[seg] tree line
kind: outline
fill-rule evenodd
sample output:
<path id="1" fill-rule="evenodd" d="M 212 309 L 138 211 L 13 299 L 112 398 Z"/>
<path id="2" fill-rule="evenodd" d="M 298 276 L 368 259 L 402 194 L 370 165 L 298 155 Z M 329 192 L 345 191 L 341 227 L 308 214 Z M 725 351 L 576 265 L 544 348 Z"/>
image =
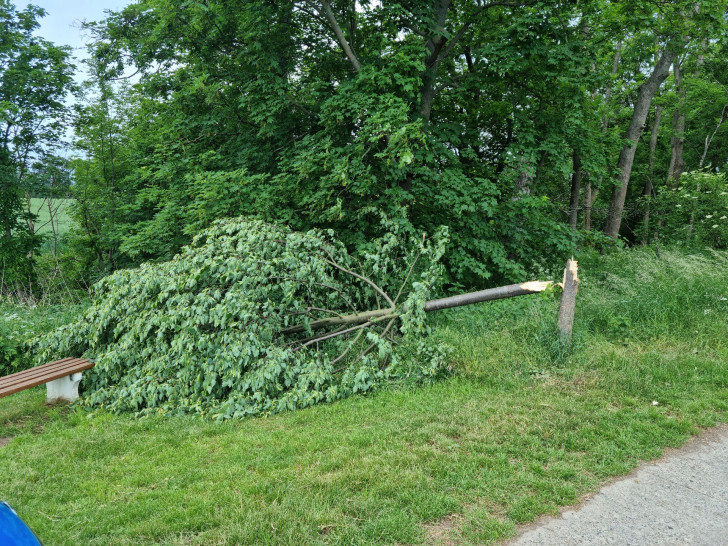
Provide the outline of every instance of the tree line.
<path id="1" fill-rule="evenodd" d="M 728 83 L 725 2 L 641 0 L 407 1 L 303 0 L 284 2 L 265 0 L 141 0 L 84 27 L 89 37 L 88 81 L 74 90 L 71 53 L 36 36 L 40 8 L 17 9 L 7 0 L 0 0 L 0 13 L 6 29 L 0 48 L 2 238 L 0 242 L 4 288 L 32 277 L 33 249 L 38 243 L 24 199 L 61 187 L 74 198 L 75 228 L 66 238 L 67 270 L 87 282 L 143 261 L 168 259 L 218 217 L 244 216 L 287 225 L 294 230 L 331 229 L 355 253 L 393 227 L 415 235 L 448 225 L 451 241 L 445 259 L 447 285 L 472 288 L 523 277 L 583 247 L 662 242 L 722 248 L 728 246 L 725 168 L 728 161 Z M 68 126 L 73 126 L 72 158 L 58 153 Z M 69 90 L 79 97 L 74 107 L 63 105 Z"/>

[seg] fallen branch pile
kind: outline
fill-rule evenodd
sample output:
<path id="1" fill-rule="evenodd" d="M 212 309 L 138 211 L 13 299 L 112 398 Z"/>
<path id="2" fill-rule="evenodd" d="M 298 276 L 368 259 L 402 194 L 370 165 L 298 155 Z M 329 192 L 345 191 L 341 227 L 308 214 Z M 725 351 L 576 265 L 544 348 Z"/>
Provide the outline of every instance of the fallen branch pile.
<path id="1" fill-rule="evenodd" d="M 447 349 L 431 341 L 425 318 L 427 312 L 485 301 L 541 292 L 552 285 L 548 282 L 526 283 L 428 301 L 441 275 L 439 262 L 446 244 L 446 234 L 415 240 L 391 232 L 372 245 L 372 251 L 354 258 L 329 234 L 316 231 L 301 234 L 258 221 L 233 219 L 216 222 L 172 260 L 112 274 L 96 284 L 92 306 L 78 321 L 37 340 L 32 348 L 42 362 L 60 355 L 82 356 L 97 363 L 84 382 L 83 404 L 93 407 L 142 413 L 197 413 L 225 419 L 294 409 L 367 391 L 391 380 L 424 381 L 437 375 L 444 367 Z"/>

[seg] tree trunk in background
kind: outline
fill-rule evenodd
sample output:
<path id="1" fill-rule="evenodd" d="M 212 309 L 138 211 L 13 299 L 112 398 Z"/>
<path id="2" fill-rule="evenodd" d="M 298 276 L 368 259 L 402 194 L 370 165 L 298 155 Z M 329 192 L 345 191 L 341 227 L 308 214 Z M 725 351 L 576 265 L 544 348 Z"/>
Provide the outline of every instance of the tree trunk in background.
<path id="1" fill-rule="evenodd" d="M 514 185 L 512 201 L 516 201 L 530 194 L 530 187 L 535 177 L 535 170 L 532 164 L 524 158 L 521 158 L 519 173 L 514 183 Z"/>
<path id="2" fill-rule="evenodd" d="M 444 34 L 445 26 L 451 2 L 451 0 L 440 0 L 437 6 L 435 16 L 438 32 L 433 36 L 428 37 L 426 45 L 430 53 L 425 60 L 425 69 L 422 75 L 422 87 L 420 93 L 420 114 L 422 118 L 428 121 L 430 120 L 434 98 L 436 94 L 435 85 L 439 65 L 442 59 L 441 54 L 448 41 Z"/>
<path id="3" fill-rule="evenodd" d="M 706 136 L 703 153 L 700 160 L 699 165 L 699 170 L 703 169 L 706 156 L 713 139 L 720 128 L 722 124 L 726 119 L 728 112 L 728 103 L 723 108 L 721 115 L 718 121 L 715 129 L 710 136 Z"/>
<path id="4" fill-rule="evenodd" d="M 642 240 L 643 244 L 647 244 L 649 237 L 650 202 L 654 187 L 653 182 L 655 155 L 660 122 L 663 108 L 661 105 L 657 105 L 655 115 L 651 129 L 650 150 L 649 157 L 648 174 L 643 192 L 646 201 L 645 210 L 643 217 L 643 233 Z"/>
<path id="5" fill-rule="evenodd" d="M 573 231 L 577 229 L 578 211 L 580 188 L 580 184 L 582 176 L 582 171 L 581 158 L 577 151 L 573 151 L 573 170 L 571 184 L 571 194 L 569 212 L 569 224 Z"/>
<path id="6" fill-rule="evenodd" d="M 519 173 L 514 183 L 514 187 L 512 201 L 516 201 L 531 194 L 531 187 L 534 182 L 538 180 L 543 166 L 547 158 L 547 152 L 543 151 L 538 164 L 535 167 L 531 161 L 525 157 L 520 158 Z"/>
<path id="7" fill-rule="evenodd" d="M 618 182 L 614 187 L 610 201 L 608 216 L 604 232 L 607 236 L 617 237 L 621 224 L 625 201 L 638 141 L 642 133 L 644 124 L 649 111 L 652 100 L 661 85 L 669 74 L 669 68 L 677 57 L 676 53 L 668 48 L 663 51 L 650 76 L 644 83 L 639 86 L 637 100 L 635 104 L 632 118 L 625 136 L 630 143 L 623 147 L 620 153 L 618 164 L 619 175 Z"/>
<path id="8" fill-rule="evenodd" d="M 678 104 L 673 113 L 673 134 L 671 138 L 671 157 L 667 177 L 667 184 L 674 188 L 678 186 L 679 179 L 684 169 L 683 151 L 684 147 L 685 117 L 684 113 L 685 101 L 685 91 L 682 81 L 680 62 L 676 59 L 673 65 L 674 69 L 674 74 L 678 99 Z"/>
<path id="9" fill-rule="evenodd" d="M 587 232 L 591 229 L 591 212 L 594 199 L 593 200 L 592 193 L 592 187 L 591 182 L 589 179 L 585 192 L 585 223 L 584 227 Z"/>
<path id="10" fill-rule="evenodd" d="M 591 228 L 591 213 L 594 202 L 600 190 L 592 191 L 592 186 L 591 177 L 588 178 L 585 199 L 585 230 L 589 231 Z M 621 40 L 616 43 L 616 49 L 611 72 L 613 78 L 617 73 L 621 57 L 622 42 Z M 611 82 L 605 91 L 604 103 L 608 106 L 611 99 L 612 91 Z M 609 116 L 605 115 L 602 120 L 602 133 L 606 133 L 609 121 Z"/>

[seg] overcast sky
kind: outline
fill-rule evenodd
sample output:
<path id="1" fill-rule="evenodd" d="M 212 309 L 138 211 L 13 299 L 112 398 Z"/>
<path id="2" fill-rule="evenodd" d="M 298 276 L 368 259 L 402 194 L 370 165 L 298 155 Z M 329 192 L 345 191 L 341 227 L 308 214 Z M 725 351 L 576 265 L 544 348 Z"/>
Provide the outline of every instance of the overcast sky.
<path id="1" fill-rule="evenodd" d="M 135 0 L 14 0 L 13 2 L 18 10 L 24 9 L 29 3 L 43 8 L 48 14 L 39 21 L 40 27 L 35 34 L 57 45 L 65 45 L 73 47 L 73 56 L 79 61 L 87 56 L 85 46 L 88 36 L 84 36 L 80 27 L 81 21 L 99 21 L 105 17 L 105 11 L 112 10 L 118 11 Z M 76 82 L 81 83 L 85 78 L 84 65 L 76 61 Z M 69 147 L 59 151 L 62 156 L 69 156 L 74 151 Z M 65 136 L 68 141 L 72 141 L 72 127 L 68 125 Z M 66 101 L 69 105 L 75 102 L 74 98 L 69 92 Z"/>
<path id="2" fill-rule="evenodd" d="M 97 21 L 103 18 L 106 10 L 118 10 L 133 2 L 132 0 L 15 0 L 16 8 L 23 9 L 28 3 L 41 7 L 47 11 L 47 15 L 40 20 L 40 27 L 37 32 L 38 35 L 58 45 L 67 45 L 74 48 L 74 57 L 81 58 L 85 56 L 85 39 L 82 35 L 80 28 L 80 22 L 84 20 Z"/>

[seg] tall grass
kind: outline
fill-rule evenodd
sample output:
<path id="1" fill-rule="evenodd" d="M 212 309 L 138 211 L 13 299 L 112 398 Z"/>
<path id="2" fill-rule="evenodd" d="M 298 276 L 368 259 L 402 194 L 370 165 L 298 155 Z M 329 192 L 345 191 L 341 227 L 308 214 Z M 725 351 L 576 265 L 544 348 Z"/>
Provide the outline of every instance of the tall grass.
<path id="1" fill-rule="evenodd" d="M 624 346 L 645 343 L 657 346 L 664 344 L 697 350 L 724 351 L 728 342 L 728 252 L 690 254 L 677 250 L 663 250 L 659 256 L 649 248 L 614 253 L 609 255 L 588 254 L 580 258 L 579 275 L 581 280 L 577 302 L 573 347 L 564 348 L 555 336 L 558 299 L 549 294 L 494 302 L 486 305 L 451 310 L 436 317 L 437 335 L 455 348 L 453 365 L 460 374 L 490 381 L 511 381 L 524 375 L 536 375 L 543 370 L 585 365 L 593 359 L 592 354 L 609 346 Z"/>

